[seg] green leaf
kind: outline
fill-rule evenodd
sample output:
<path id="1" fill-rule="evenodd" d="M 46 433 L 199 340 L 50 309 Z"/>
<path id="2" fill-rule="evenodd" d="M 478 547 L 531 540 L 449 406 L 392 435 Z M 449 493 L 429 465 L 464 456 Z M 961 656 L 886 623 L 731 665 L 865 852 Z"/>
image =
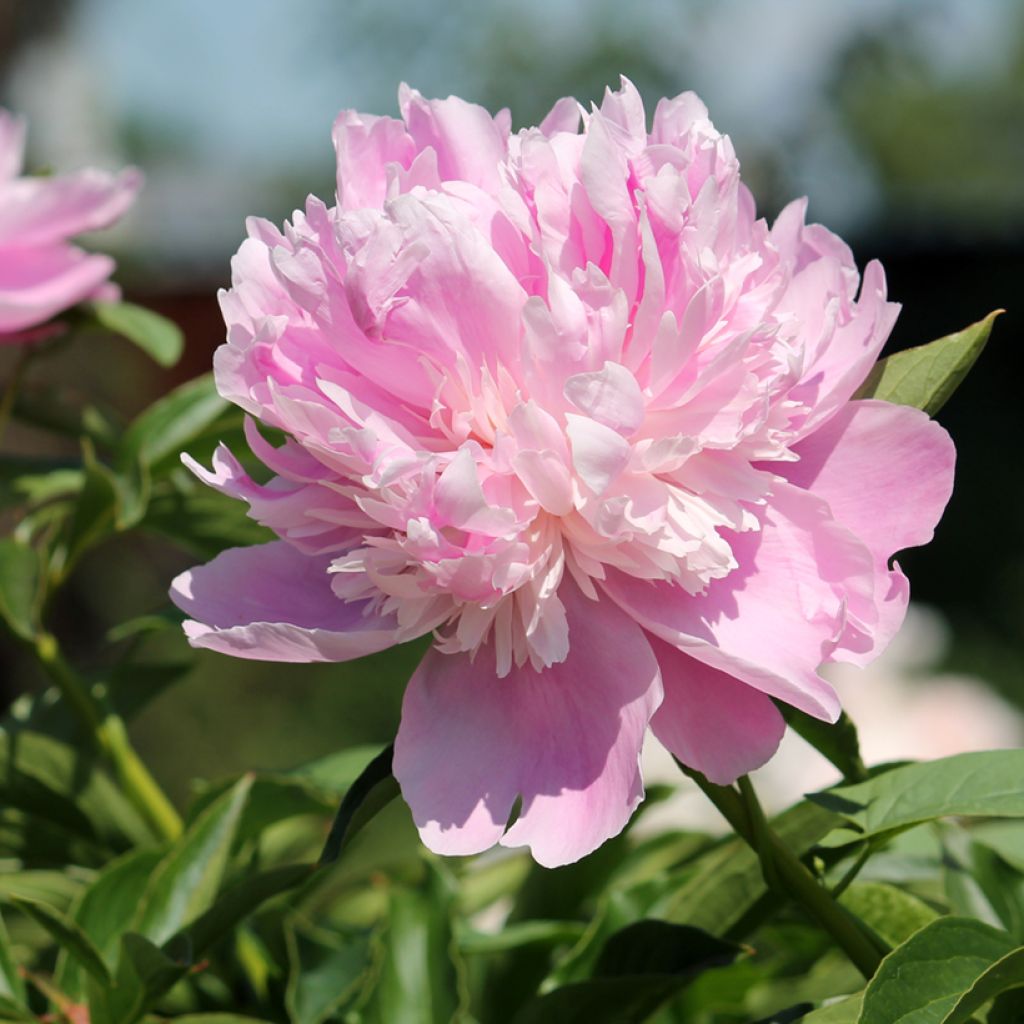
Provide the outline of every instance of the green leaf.
<path id="1" fill-rule="evenodd" d="M 41 566 L 38 553 L 35 549 L 17 542 L 11 538 L 1 538 L 0 543 L 0 616 L 17 636 L 30 642 L 39 631 L 39 604 L 41 596 Z"/>
<path id="2" fill-rule="evenodd" d="M 452 929 L 454 890 L 440 868 L 428 862 L 427 882 L 418 888 L 395 884 L 390 888 L 386 926 L 379 943 L 384 951 L 372 1000 L 367 1010 L 367 1024 L 424 1024 L 457 1019 L 465 1001 L 460 974 L 461 964 L 456 960 Z"/>
<path id="3" fill-rule="evenodd" d="M 7 932 L 1 915 L 0 917 L 0 997 L 6 997 L 16 1004 L 23 1002 L 25 998 L 25 990 L 24 983 L 18 972 L 12 956 Z"/>
<path id="4" fill-rule="evenodd" d="M 0 995 L 0 1021 L 26 1022 L 24 1024 L 37 1024 L 39 1018 L 25 1007 L 7 996 Z"/>
<path id="5" fill-rule="evenodd" d="M 330 864 L 337 860 L 345 844 L 383 807 L 398 795 L 398 787 L 392 772 L 393 745 L 389 745 L 370 762 L 345 794 L 336 815 L 319 861 L 320 864 Z"/>
<path id="6" fill-rule="evenodd" d="M 862 782 L 868 774 L 860 754 L 859 741 L 856 726 L 846 713 L 842 712 L 838 720 L 833 724 L 821 721 L 781 701 L 775 701 L 787 724 L 837 768 L 848 783 Z"/>
<path id="7" fill-rule="evenodd" d="M 121 938 L 118 968 L 113 984 L 100 985 L 91 980 L 88 989 L 88 1002 L 90 1013 L 90 1024 L 133 1024 L 171 988 L 188 973 L 188 966 L 174 961 L 155 945 L 139 934 L 127 933 Z"/>
<path id="8" fill-rule="evenodd" d="M 1005 311 L 997 309 L 977 323 L 927 344 L 896 353 L 878 362 L 854 397 L 859 399 L 875 398 L 920 409 L 933 417 L 952 395 L 981 353 L 990 335 L 995 318 Z"/>
<path id="9" fill-rule="evenodd" d="M 91 444 L 83 440 L 84 479 L 63 537 L 63 558 L 59 567 L 65 575 L 85 551 L 97 544 L 116 529 L 121 505 L 121 495 L 117 479 L 111 470 L 96 459 Z"/>
<path id="10" fill-rule="evenodd" d="M 863 1001 L 863 993 L 858 993 L 829 1004 L 812 1012 L 802 1019 L 802 1024 L 856 1024 L 860 1019 Z"/>
<path id="11" fill-rule="evenodd" d="M 30 916 L 50 934 L 61 948 L 71 955 L 97 981 L 103 984 L 110 984 L 112 980 L 110 973 L 102 957 L 91 940 L 79 925 L 50 907 L 40 902 L 18 899 L 11 903 Z"/>
<path id="12" fill-rule="evenodd" d="M 813 802 L 843 817 L 850 825 L 827 839 L 825 845 L 838 845 L 900 830 L 928 821 L 948 816 L 1024 817 L 1024 789 L 1019 785 L 1024 769 L 1024 750 L 998 750 L 963 754 L 929 762 L 914 763 L 892 769 L 865 782 L 850 786 L 842 786 L 808 796 Z"/>
<path id="13" fill-rule="evenodd" d="M 212 374 L 205 374 L 179 386 L 144 410 L 130 425 L 124 435 L 118 457 L 119 464 L 124 465 L 136 460 L 146 467 L 150 467 L 168 456 L 175 456 L 197 435 L 218 419 L 230 406 L 217 392 Z"/>
<path id="14" fill-rule="evenodd" d="M 173 1017 L 174 1024 L 272 1024 L 266 1020 L 230 1013 L 200 1013 L 198 1014 L 187 1014 Z"/>
<path id="15" fill-rule="evenodd" d="M 527 1003 L 515 1018 L 516 1024 L 640 1024 L 702 971 L 730 963 L 740 951 L 739 947 L 694 928 L 647 919 L 631 925 L 610 938 L 603 949 L 593 978 L 558 988 Z"/>
<path id="16" fill-rule="evenodd" d="M 293 926 L 287 929 L 286 935 L 290 972 L 285 1001 L 289 1019 L 294 1024 L 319 1024 L 351 1002 L 363 986 L 370 964 L 370 957 L 367 940 L 360 936 L 343 936 L 320 929 L 299 929 Z"/>
<path id="17" fill-rule="evenodd" d="M 761 864 L 756 854 L 740 839 L 733 837 L 702 854 L 680 871 L 680 880 L 657 909 L 658 915 L 676 923 L 687 924 L 721 935 L 729 935 L 767 894 Z M 801 857 L 842 821 L 833 812 L 804 801 L 771 820 L 772 829 L 788 847 Z"/>
<path id="18" fill-rule="evenodd" d="M 94 752 L 77 750 L 71 745 L 12 723 L 0 730 L 0 806 L 17 808 L 24 813 L 26 825 L 44 824 L 62 835 L 85 839 L 93 851 L 104 848 L 119 852 L 135 845 L 146 845 L 152 838 L 149 828 L 112 780 L 99 766 Z M 38 854 L 28 842 L 23 848 L 9 851 L 32 863 Z M 85 863 L 92 863 L 97 855 L 93 852 Z M 6 845 L 0 837 L 0 856 Z"/>
<path id="19" fill-rule="evenodd" d="M 327 796 L 318 792 L 301 779 L 278 775 L 260 775 L 253 777 L 248 799 L 236 832 L 236 844 L 259 837 L 268 827 L 280 821 L 297 816 L 312 814 L 325 817 L 331 813 L 333 803 Z M 187 820 L 192 821 L 225 792 L 238 782 L 237 776 L 211 784 L 202 789 L 189 807 Z"/>
<path id="20" fill-rule="evenodd" d="M 204 811 L 171 848 L 155 871 L 143 899 L 135 930 L 148 939 L 159 945 L 212 906 L 220 885 L 252 782 L 252 776 L 246 776 Z"/>
<path id="21" fill-rule="evenodd" d="M 938 917 L 938 913 L 921 900 L 905 890 L 882 882 L 865 881 L 852 883 L 841 896 L 840 903 L 856 917 L 870 927 L 891 947 L 900 944 L 917 931 Z"/>
<path id="22" fill-rule="evenodd" d="M 480 932 L 467 928 L 458 928 L 457 933 L 458 950 L 467 955 L 479 954 L 484 955 L 499 953 L 534 945 L 546 946 L 573 945 L 585 934 L 586 926 L 582 922 L 537 920 L 518 922 L 507 925 L 497 932 Z"/>
<path id="23" fill-rule="evenodd" d="M 1024 947 L 1015 948 L 1013 940 L 1005 933 L 968 918 L 946 917 L 927 925 L 886 957 L 866 987 L 860 1024 L 962 1024 L 978 1009 L 1001 992 L 1024 983 Z"/>
<path id="24" fill-rule="evenodd" d="M 216 898 L 212 906 L 166 942 L 165 949 L 186 949 L 189 963 L 203 955 L 217 942 L 266 901 L 299 886 L 310 879 L 314 870 L 311 866 L 299 864 L 276 867 L 248 877 L 228 888 Z"/>
<path id="25" fill-rule="evenodd" d="M 112 863 L 103 870 L 83 894 L 72 915 L 75 922 L 88 936 L 107 965 L 115 968 L 120 936 L 125 933 L 136 914 L 140 900 L 161 857 L 160 851 L 155 849 L 133 850 Z M 66 958 L 61 964 L 56 977 L 58 987 L 72 996 L 79 996 L 84 985 L 76 962 Z"/>
<path id="26" fill-rule="evenodd" d="M 94 302 L 87 305 L 86 310 L 99 325 L 131 341 L 161 366 L 170 367 L 177 363 L 183 351 L 184 343 L 182 332 L 174 322 L 150 310 L 127 302 Z"/>

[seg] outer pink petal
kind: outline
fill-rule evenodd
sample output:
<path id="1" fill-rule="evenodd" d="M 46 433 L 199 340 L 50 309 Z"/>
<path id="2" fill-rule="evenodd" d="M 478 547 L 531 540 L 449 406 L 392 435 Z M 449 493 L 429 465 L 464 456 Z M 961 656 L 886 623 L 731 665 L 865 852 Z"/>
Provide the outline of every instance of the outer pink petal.
<path id="1" fill-rule="evenodd" d="M 776 751 L 785 731 L 785 722 L 769 697 L 731 676 L 706 665 L 652 636 L 650 642 L 661 669 L 665 698 L 651 722 L 652 730 L 661 743 L 684 764 L 701 772 L 714 784 L 729 785 L 739 777 L 765 764 Z"/>
<path id="2" fill-rule="evenodd" d="M 42 323 L 79 302 L 92 297 L 108 278 L 115 265 L 110 258 L 101 254 L 86 254 L 72 245 L 23 250 L 0 250 L 0 333 L 16 331 Z"/>
<path id="3" fill-rule="evenodd" d="M 499 168 L 507 153 L 508 129 L 500 117 L 494 118 L 482 107 L 453 96 L 440 100 L 426 100 L 418 91 L 403 85 L 399 93 L 399 105 L 409 133 L 418 149 L 433 148 L 437 155 L 437 164 L 442 180 L 459 180 L 466 181 L 495 193 L 500 185 Z"/>
<path id="4" fill-rule="evenodd" d="M 109 226 L 131 205 L 142 183 L 140 171 L 128 169 L 115 176 L 93 169 L 89 169 L 58 178 L 23 178 L 0 184 L 0 245 L 27 247 L 62 242 L 71 236 Z"/>
<path id="5" fill-rule="evenodd" d="M 759 533 L 727 534 L 739 567 L 724 579 L 712 581 L 704 595 L 691 596 L 671 584 L 645 582 L 612 570 L 602 585 L 605 591 L 647 630 L 699 660 L 822 719 L 835 720 L 841 708 L 833 688 L 817 674 L 817 668 L 832 651 L 843 623 L 846 589 L 855 589 L 858 595 L 871 581 L 872 567 L 869 552 L 844 528 L 832 521 L 826 505 L 814 497 L 781 483 L 776 489 Z"/>
<path id="6" fill-rule="evenodd" d="M 180 574 L 171 584 L 170 596 L 176 605 L 193 618 L 183 624 L 191 645 L 249 659 L 288 662 L 346 661 L 382 650 L 397 642 L 397 625 L 392 618 L 367 613 L 366 602 L 343 603 L 332 591 L 328 556 L 305 556 L 285 541 L 278 541 L 255 547 L 227 549 L 210 562 Z"/>
<path id="7" fill-rule="evenodd" d="M 528 845 L 538 863 L 553 867 L 580 859 L 623 828 L 643 795 L 638 759 L 647 723 L 662 697 L 658 666 L 642 631 L 608 601 L 591 603 L 571 583 L 558 590 L 568 610 L 571 646 L 567 660 L 538 673 L 528 667 L 515 669 L 504 679 L 495 678 L 493 652 L 483 649 L 475 657 L 429 652 L 407 687 L 395 750 L 395 773 L 426 845 L 442 854 L 468 854 L 482 851 L 499 841 L 508 846 Z M 521 794 L 522 814 L 502 839 L 512 806 Z"/>
<path id="8" fill-rule="evenodd" d="M 837 651 L 837 658 L 861 664 L 880 653 L 902 623 L 909 594 L 908 582 L 898 568 L 890 570 L 887 562 L 895 552 L 929 542 L 952 491 L 956 450 L 947 432 L 920 410 L 879 401 L 853 401 L 793 449 L 800 455 L 800 462 L 774 467 L 793 483 L 826 500 L 837 520 L 866 544 L 876 563 L 875 599 L 879 612 L 879 623 L 874 633 L 874 646 L 857 654 Z"/>

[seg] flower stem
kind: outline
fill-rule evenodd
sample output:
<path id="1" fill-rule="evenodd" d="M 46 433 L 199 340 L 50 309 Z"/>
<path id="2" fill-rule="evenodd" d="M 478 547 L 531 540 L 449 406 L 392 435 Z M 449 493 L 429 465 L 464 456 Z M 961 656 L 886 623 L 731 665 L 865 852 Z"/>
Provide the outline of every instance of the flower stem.
<path id="1" fill-rule="evenodd" d="M 160 837 L 166 840 L 174 840 L 181 834 L 182 825 L 180 817 L 132 746 L 122 719 L 101 707 L 82 680 L 62 656 L 55 637 L 43 632 L 36 640 L 35 651 L 37 657 L 69 706 L 111 765 L 126 796 Z"/>
<path id="2" fill-rule="evenodd" d="M 22 346 L 19 351 L 9 380 L 0 396 L 0 441 L 1 443 L 12 415 L 18 390 L 27 370 L 33 354 L 31 346 Z"/>
<path id="3" fill-rule="evenodd" d="M 693 778 L 735 831 L 758 854 L 767 887 L 797 902 L 817 924 L 829 933 L 865 978 L 871 978 L 886 952 L 853 915 L 840 905 L 810 871 L 771 829 L 749 779 L 745 776 L 738 780 L 739 789 L 715 785 L 698 772 L 687 770 L 687 774 Z"/>

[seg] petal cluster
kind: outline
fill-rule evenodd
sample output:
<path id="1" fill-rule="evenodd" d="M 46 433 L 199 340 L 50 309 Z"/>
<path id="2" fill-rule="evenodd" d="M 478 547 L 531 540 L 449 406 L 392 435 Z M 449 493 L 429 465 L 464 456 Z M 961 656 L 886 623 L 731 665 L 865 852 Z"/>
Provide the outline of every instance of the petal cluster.
<path id="1" fill-rule="evenodd" d="M 115 265 L 108 255 L 85 252 L 68 242 L 71 237 L 111 225 L 132 203 L 140 185 L 142 176 L 132 168 L 113 176 L 94 169 L 57 177 L 20 177 L 23 158 L 24 124 L 0 109 L 0 343 L 21 339 L 19 333 L 45 323 L 57 314 L 88 298 L 116 297 L 117 291 L 107 281 Z"/>
<path id="2" fill-rule="evenodd" d="M 953 449 L 946 432 L 915 410 L 851 398 L 878 355 L 897 315 L 877 262 L 860 275 L 846 246 L 793 203 L 770 225 L 757 217 L 733 150 L 692 93 L 659 102 L 650 124 L 637 91 L 625 81 L 589 112 L 563 99 L 538 127 L 512 133 L 507 110 L 495 116 L 455 97 L 437 101 L 403 87 L 400 120 L 344 112 L 335 124 L 337 191 L 333 206 L 312 197 L 283 229 L 252 219 L 221 302 L 229 334 L 214 358 L 219 391 L 250 414 L 248 444 L 272 475 L 258 484 L 223 446 L 209 469 L 190 463 L 205 482 L 243 500 L 281 539 L 265 547 L 231 551 L 180 577 L 173 586 L 192 644 L 240 656 L 284 660 L 341 660 L 431 632 L 436 642 L 408 686 L 396 748 L 395 772 L 428 846 L 453 854 L 527 843 L 540 863 L 565 864 L 622 829 L 642 795 L 637 756 L 648 726 L 677 757 L 723 784 L 769 759 L 785 728 L 772 697 L 831 720 L 840 704 L 817 670 L 828 660 L 864 664 L 885 646 L 907 609 L 907 580 L 889 558 L 898 550 L 927 541 L 952 488 Z M 270 446 L 257 424 L 284 431 L 284 445 Z M 517 796 L 523 811 L 505 830 Z"/>

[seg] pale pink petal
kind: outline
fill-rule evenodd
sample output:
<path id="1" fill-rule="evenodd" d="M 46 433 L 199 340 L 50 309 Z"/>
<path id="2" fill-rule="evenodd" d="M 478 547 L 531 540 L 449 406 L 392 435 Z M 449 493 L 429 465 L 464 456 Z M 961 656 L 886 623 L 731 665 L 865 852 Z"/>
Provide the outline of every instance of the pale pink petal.
<path id="1" fill-rule="evenodd" d="M 443 100 L 427 100 L 416 90 L 403 86 L 399 94 L 400 107 L 410 135 L 418 148 L 432 147 L 437 155 L 437 164 L 442 180 L 463 180 L 482 187 L 494 189 L 498 184 L 498 168 L 506 155 L 508 127 L 499 123 L 482 107 L 453 96 Z"/>
<path id="2" fill-rule="evenodd" d="M 628 463 L 631 455 L 631 449 L 628 443 L 614 430 L 586 417 L 568 413 L 566 431 L 571 444 L 573 465 L 581 480 L 597 495 L 603 494 Z"/>
<path id="3" fill-rule="evenodd" d="M 228 549 L 208 563 L 182 573 L 171 583 L 171 599 L 191 618 L 184 626 L 191 645 L 249 659 L 288 662 L 347 661 L 388 648 L 399 640 L 395 619 L 371 612 L 366 601 L 345 603 L 332 593 L 328 556 L 305 556 L 287 542 L 279 541 L 254 547 Z"/>
<path id="4" fill-rule="evenodd" d="M 725 578 L 711 581 L 705 595 L 690 595 L 668 583 L 640 581 L 612 571 L 602 586 L 608 594 L 650 632 L 704 663 L 824 720 L 835 720 L 841 707 L 833 689 L 816 671 L 834 649 L 844 624 L 847 589 L 859 594 L 866 580 L 870 585 L 873 568 L 869 553 L 844 529 L 832 521 L 823 502 L 786 484 L 778 485 L 760 531 L 729 536 L 739 567 Z"/>
<path id="5" fill-rule="evenodd" d="M 536 861 L 549 867 L 573 862 L 622 830 L 643 794 L 637 758 L 648 722 L 662 695 L 657 665 L 642 631 L 607 602 L 590 602 L 573 588 L 563 586 L 569 618 L 570 648 L 567 660 L 538 673 L 529 668 L 514 669 L 505 679 L 495 678 L 492 657 L 428 653 L 407 687 L 395 750 L 394 770 L 425 843 L 434 851 L 454 855 L 478 852 L 500 840 L 508 846 L 529 845 Z M 516 796 L 522 796 L 522 814 L 503 837 Z"/>
<path id="6" fill-rule="evenodd" d="M 728 674 L 708 666 L 653 636 L 650 641 L 661 670 L 665 698 L 651 721 L 651 729 L 660 742 L 684 764 L 703 773 L 710 781 L 719 785 L 730 785 L 739 777 L 765 764 L 775 753 L 785 731 L 785 722 L 770 697 Z"/>
<path id="7" fill-rule="evenodd" d="M 63 177 L 47 178 L 24 178 L 0 184 L 0 246 L 30 247 L 64 242 L 70 236 L 109 226 L 132 204 L 141 185 L 141 175 L 137 170 L 128 169 L 115 176 L 96 170 L 87 170 Z"/>
<path id="8" fill-rule="evenodd" d="M 826 500 L 837 520 L 864 542 L 874 557 L 877 575 L 875 600 L 883 617 L 870 648 L 857 656 L 837 651 L 837 658 L 862 664 L 881 651 L 902 622 L 908 596 L 907 580 L 898 569 L 889 570 L 888 561 L 897 551 L 928 543 L 952 492 L 955 449 L 947 432 L 920 410 L 878 401 L 851 402 L 794 448 L 801 460 L 777 469 L 792 483 Z"/>
<path id="9" fill-rule="evenodd" d="M 640 426 L 644 417 L 644 398 L 636 379 L 625 367 L 613 362 L 605 362 L 601 371 L 574 375 L 567 380 L 564 390 L 565 396 L 575 407 L 595 420 L 628 437 Z"/>
<path id="10" fill-rule="evenodd" d="M 108 278 L 114 266 L 113 260 L 102 254 L 87 254 L 72 245 L 15 251 L 0 249 L 0 332 L 11 332 L 44 322 L 79 302 L 92 297 Z"/>

